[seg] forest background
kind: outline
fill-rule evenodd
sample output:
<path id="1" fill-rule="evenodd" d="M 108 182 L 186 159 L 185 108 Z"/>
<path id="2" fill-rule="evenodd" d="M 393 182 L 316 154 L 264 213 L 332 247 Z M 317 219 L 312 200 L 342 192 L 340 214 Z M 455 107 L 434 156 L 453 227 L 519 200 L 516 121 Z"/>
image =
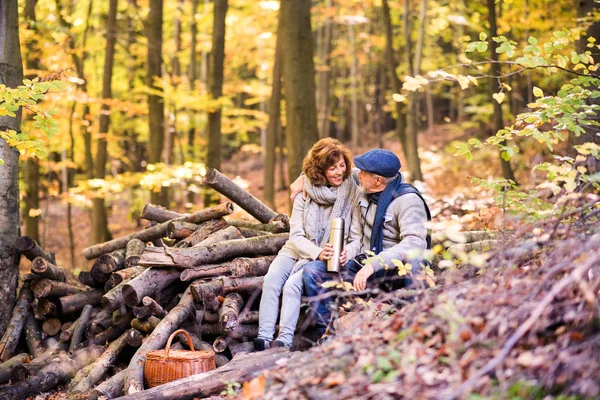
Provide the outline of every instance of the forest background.
<path id="1" fill-rule="evenodd" d="M 598 189 L 597 81 L 597 3 L 592 0 L 486 0 L 355 1 L 351 0 L 296 1 L 158 0 L 29 0 L 1 2 L 2 80 L 0 110 L 0 178 L 2 196 L 0 263 L 12 259 L 11 246 L 19 230 L 57 253 L 57 261 L 75 275 L 87 267 L 80 249 L 140 229 L 139 212 L 148 201 L 179 211 L 190 211 L 220 200 L 198 184 L 209 167 L 221 170 L 279 212 L 289 210 L 288 185 L 300 172 L 302 158 L 317 139 L 329 136 L 343 140 L 356 154 L 373 147 L 388 147 L 401 157 L 405 176 L 428 196 L 434 216 L 434 229 L 510 228 L 522 220 L 546 219 L 582 201 L 598 200 L 591 193 Z M 6 278 L 16 286 L 16 274 Z"/>

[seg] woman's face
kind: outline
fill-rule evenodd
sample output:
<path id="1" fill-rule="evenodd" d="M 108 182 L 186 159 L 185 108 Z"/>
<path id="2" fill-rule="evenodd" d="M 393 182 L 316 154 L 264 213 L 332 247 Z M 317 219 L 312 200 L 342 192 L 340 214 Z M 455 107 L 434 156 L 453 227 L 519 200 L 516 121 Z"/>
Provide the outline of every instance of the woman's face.
<path id="1" fill-rule="evenodd" d="M 340 186 L 343 182 L 345 173 L 347 169 L 347 165 L 346 164 L 343 156 L 340 156 L 338 160 L 335 163 L 325 170 L 325 176 L 329 184 L 335 187 Z"/>

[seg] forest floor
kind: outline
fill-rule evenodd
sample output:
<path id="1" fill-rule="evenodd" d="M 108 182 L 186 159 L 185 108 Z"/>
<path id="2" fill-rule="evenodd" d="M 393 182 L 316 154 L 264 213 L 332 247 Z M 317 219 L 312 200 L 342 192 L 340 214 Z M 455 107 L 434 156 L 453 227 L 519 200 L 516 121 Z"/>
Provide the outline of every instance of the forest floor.
<path id="1" fill-rule="evenodd" d="M 444 125 L 423 136 L 421 158 L 425 182 L 418 185 L 427 196 L 434 217 L 433 230 L 443 230 L 453 223 L 463 230 L 513 228 L 513 233 L 502 238 L 483 268 L 467 264 L 437 272 L 437 283 L 434 288 L 412 292 L 399 291 L 367 300 L 348 300 L 344 306 L 349 312 L 340 319 L 335 336 L 320 346 L 282 358 L 277 367 L 246 383 L 237 394 L 232 391 L 225 397 L 284 399 L 327 399 L 458 398 L 472 392 L 471 398 L 563 398 L 584 399 L 600 397 L 600 346 L 598 292 L 600 285 L 600 228 L 593 218 L 574 219 L 570 225 L 558 224 L 558 219 L 536 225 L 527 225 L 505 214 L 493 202 L 494 192 L 470 184 L 470 176 L 485 178 L 500 175 L 497 153 L 483 151 L 475 155 L 477 162 L 470 163 L 454 156 L 453 140 L 460 140 L 464 132 L 453 125 Z M 57 259 L 69 265 L 65 205 L 52 200 L 45 210 L 46 226 L 52 227 L 47 234 L 41 233 L 46 249 L 57 253 Z M 263 167 L 259 155 L 240 153 L 224 164 L 221 171 L 231 177 L 240 176 L 254 195 L 260 198 L 263 186 Z M 75 207 L 73 215 L 77 261 L 72 272 L 88 268 L 80 250 L 89 245 L 90 229 L 89 211 Z M 115 238 L 140 229 L 134 220 L 129 219 L 129 200 L 121 198 L 112 203 L 109 227 Z M 276 209 L 284 212 L 289 206 L 286 190 L 277 192 Z M 356 155 L 377 145 L 373 138 L 365 138 L 363 147 L 353 150 Z M 396 139 L 388 135 L 384 146 L 400 155 Z M 517 179 L 535 186 L 535 177 L 520 173 Z M 531 149 L 524 157 L 536 157 L 536 149 Z M 183 204 L 176 208 L 184 211 Z"/>

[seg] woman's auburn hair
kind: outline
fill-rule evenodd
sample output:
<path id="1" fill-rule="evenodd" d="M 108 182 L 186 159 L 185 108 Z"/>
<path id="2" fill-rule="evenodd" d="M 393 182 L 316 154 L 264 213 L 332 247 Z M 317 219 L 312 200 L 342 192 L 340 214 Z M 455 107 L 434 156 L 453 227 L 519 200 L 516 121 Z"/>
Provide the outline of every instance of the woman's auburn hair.
<path id="1" fill-rule="evenodd" d="M 328 185 L 329 183 L 324 173 L 343 156 L 346 166 L 346 170 L 344 174 L 344 179 L 347 179 L 351 174 L 351 152 L 339 140 L 331 138 L 324 138 L 315 143 L 308 153 L 303 162 L 302 170 L 313 185 L 319 186 Z"/>

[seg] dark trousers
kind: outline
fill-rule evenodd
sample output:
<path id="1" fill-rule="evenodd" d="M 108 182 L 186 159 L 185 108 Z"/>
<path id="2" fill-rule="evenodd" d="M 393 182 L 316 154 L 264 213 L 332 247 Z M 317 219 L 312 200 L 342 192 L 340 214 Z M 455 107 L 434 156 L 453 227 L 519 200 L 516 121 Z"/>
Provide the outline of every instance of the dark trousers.
<path id="1" fill-rule="evenodd" d="M 352 283 L 357 273 L 364 266 L 352 259 L 344 265 L 340 273 L 332 273 L 327 271 L 326 262 L 317 260 L 305 264 L 303 270 L 303 281 L 305 290 L 308 297 L 314 297 L 326 292 L 330 289 L 321 287 L 323 283 L 329 281 L 342 279 L 343 281 Z M 407 279 L 398 276 L 397 269 L 376 271 L 367 281 L 367 287 L 378 286 L 383 290 L 389 291 L 404 287 L 409 283 Z M 325 332 L 326 327 L 330 324 L 332 316 L 332 312 L 336 305 L 335 299 L 332 296 L 324 299 L 312 302 L 311 306 L 317 327 L 321 333 Z"/>

